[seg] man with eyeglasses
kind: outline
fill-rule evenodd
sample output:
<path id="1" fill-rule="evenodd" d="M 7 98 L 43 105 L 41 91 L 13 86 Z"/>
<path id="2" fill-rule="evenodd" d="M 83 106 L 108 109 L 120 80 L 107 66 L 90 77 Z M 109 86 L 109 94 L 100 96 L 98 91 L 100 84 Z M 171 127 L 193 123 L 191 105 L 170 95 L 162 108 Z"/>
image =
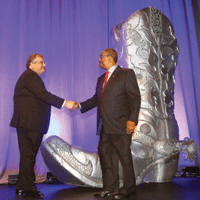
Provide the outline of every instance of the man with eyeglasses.
<path id="1" fill-rule="evenodd" d="M 67 101 L 57 96 L 52 94 L 46 90 L 44 83 L 40 77 L 45 71 L 45 67 L 46 65 L 43 59 L 43 56 L 39 54 L 32 54 L 27 60 L 26 65 L 27 69 L 19 78 L 15 86 L 14 95 L 14 111 L 10 126 L 17 128 L 19 149 L 20 153 L 20 158 L 19 173 L 17 182 L 16 187 L 16 195 L 21 197 L 25 196 L 29 196 L 36 199 L 42 199 L 44 195 L 37 190 L 35 183 L 35 174 L 34 169 L 35 161 L 37 153 L 42 141 L 43 135 L 47 133 L 49 127 L 51 110 L 51 106 L 59 108 L 59 109 L 64 106 L 72 111 L 74 109 L 75 103 L 71 101 Z"/>
<path id="2" fill-rule="evenodd" d="M 77 105 L 83 114 L 84 113 L 97 106 L 97 134 L 100 135 L 100 139 L 98 149 L 102 171 L 103 185 L 103 190 L 94 196 L 102 198 L 112 196 L 116 199 L 128 198 L 135 193 L 135 189 L 136 185 L 133 164 L 130 147 L 132 135 L 138 122 L 138 118 L 141 101 L 140 93 L 135 74 L 132 69 L 124 69 L 117 65 L 118 54 L 114 49 L 110 48 L 104 50 L 101 54 L 99 61 L 100 67 L 106 70 L 107 72 L 98 78 L 96 89 L 96 92 L 93 97 Z M 118 161 L 120 160 L 123 168 L 123 187 L 119 189 Z"/>

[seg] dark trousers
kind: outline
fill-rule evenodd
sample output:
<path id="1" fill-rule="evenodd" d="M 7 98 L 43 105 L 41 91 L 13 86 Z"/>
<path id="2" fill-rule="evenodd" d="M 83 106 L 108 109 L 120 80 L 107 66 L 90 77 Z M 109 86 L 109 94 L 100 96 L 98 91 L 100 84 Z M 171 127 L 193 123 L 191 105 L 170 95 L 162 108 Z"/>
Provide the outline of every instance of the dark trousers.
<path id="1" fill-rule="evenodd" d="M 124 134 L 126 135 L 114 135 L 106 134 L 103 130 L 100 137 L 100 139 L 98 149 L 98 154 L 99 154 L 102 171 L 103 183 L 103 190 L 110 191 L 118 191 L 123 194 L 130 194 L 134 192 L 136 187 L 134 171 L 131 152 L 130 148 L 132 135 Z M 121 163 L 123 170 L 123 187 L 119 189 L 119 173 L 118 169 L 119 159 Z"/>
<path id="2" fill-rule="evenodd" d="M 16 186 L 16 190 L 24 190 L 29 191 L 36 188 L 34 181 L 35 183 L 35 173 L 34 169 L 35 161 L 37 153 L 42 141 L 43 135 L 43 134 L 37 131 L 27 129 L 19 127 L 18 129 L 17 127 L 18 141 L 20 156 L 19 173 L 17 182 Z"/>

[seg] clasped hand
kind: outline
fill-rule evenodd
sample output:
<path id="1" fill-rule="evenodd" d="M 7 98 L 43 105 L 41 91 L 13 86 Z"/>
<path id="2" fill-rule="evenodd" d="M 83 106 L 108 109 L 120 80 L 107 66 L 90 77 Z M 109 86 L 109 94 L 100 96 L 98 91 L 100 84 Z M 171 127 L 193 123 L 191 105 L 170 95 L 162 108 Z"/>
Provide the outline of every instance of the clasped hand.
<path id="1" fill-rule="evenodd" d="M 74 110 L 79 108 L 79 104 L 77 102 L 71 101 L 65 101 L 65 107 L 69 109 L 70 111 L 74 111 Z"/>

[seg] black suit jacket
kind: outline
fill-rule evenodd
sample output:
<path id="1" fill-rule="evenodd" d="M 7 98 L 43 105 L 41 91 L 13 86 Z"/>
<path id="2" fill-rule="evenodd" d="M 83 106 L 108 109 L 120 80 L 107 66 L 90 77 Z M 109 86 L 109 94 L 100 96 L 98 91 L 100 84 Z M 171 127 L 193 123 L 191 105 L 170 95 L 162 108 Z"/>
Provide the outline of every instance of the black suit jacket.
<path id="1" fill-rule="evenodd" d="M 98 78 L 95 95 L 91 98 L 85 101 L 80 103 L 81 105 L 81 112 L 83 113 L 97 106 L 97 134 L 101 134 L 102 124 L 104 129 L 107 134 L 127 134 L 126 129 L 126 123 L 128 120 L 133 121 L 137 126 L 141 100 L 140 93 L 135 74 L 132 69 L 128 69 L 122 68 L 118 66 L 113 73 L 107 83 L 104 90 L 102 95 L 102 89 L 104 81 L 105 74 L 104 74 Z"/>
<path id="2" fill-rule="evenodd" d="M 50 123 L 51 105 L 61 109 L 63 102 L 64 104 L 64 99 L 63 99 L 52 94 L 46 90 L 44 83 L 38 74 L 31 69 L 27 69 L 19 78 L 16 84 L 14 92 L 14 111 L 10 126 L 15 127 L 21 127 L 29 129 L 34 130 L 40 131 L 45 134 L 48 130 L 49 124 Z"/>

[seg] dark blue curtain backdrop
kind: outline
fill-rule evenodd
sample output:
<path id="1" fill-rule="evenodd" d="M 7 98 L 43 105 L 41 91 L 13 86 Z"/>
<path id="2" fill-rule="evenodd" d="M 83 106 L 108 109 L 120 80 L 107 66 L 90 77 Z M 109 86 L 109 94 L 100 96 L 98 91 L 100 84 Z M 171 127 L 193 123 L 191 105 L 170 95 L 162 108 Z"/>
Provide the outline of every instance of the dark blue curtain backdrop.
<path id="1" fill-rule="evenodd" d="M 25 69 L 26 60 L 30 54 L 37 53 L 42 54 L 47 64 L 45 73 L 42 77 L 48 90 L 53 93 L 68 100 L 72 100 L 80 102 L 89 98 L 94 94 L 97 78 L 103 73 L 98 64 L 99 56 L 102 50 L 112 46 L 110 34 L 111 28 L 116 25 L 123 22 L 131 15 L 138 10 L 150 6 L 160 9 L 171 21 L 179 44 L 180 52 L 175 78 L 176 82 L 175 91 L 175 114 L 179 125 L 180 133 L 180 140 L 188 136 L 194 139 L 200 150 L 199 130 L 200 106 L 200 96 L 198 92 L 200 90 L 199 77 L 200 77 L 199 54 L 192 4 L 191 0 L 79 0 L 0 0 L 0 67 L 1 71 L 0 76 L 0 128 L 0 183 L 7 183 L 8 174 L 18 173 L 19 155 L 16 130 L 9 126 L 13 111 L 13 94 L 15 84 L 18 78 Z M 60 109 L 52 108 L 52 115 L 50 127 L 48 134 L 43 138 L 45 139 L 51 135 L 57 135 L 74 146 L 78 146 L 87 151 L 96 152 L 99 138 L 95 135 L 96 131 L 96 108 L 83 115 L 77 109 L 73 113 L 64 108 Z M 39 151 L 37 158 L 36 166 L 37 180 L 42 179 L 48 170 L 44 162 L 40 152 Z"/>

